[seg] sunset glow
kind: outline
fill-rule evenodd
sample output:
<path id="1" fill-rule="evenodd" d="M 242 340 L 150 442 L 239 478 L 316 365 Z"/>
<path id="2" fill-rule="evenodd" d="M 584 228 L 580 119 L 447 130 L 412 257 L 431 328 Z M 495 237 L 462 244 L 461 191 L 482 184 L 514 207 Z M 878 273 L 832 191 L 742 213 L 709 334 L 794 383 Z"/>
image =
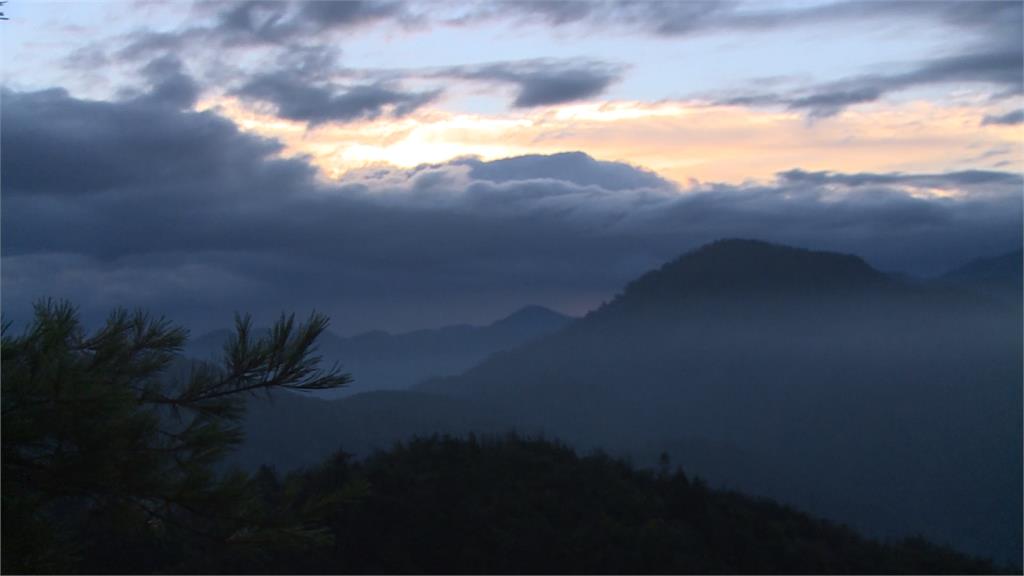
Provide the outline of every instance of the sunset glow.
<path id="1" fill-rule="evenodd" d="M 715 105 L 696 101 L 655 103 L 623 102 L 573 104 L 513 114 L 472 114 L 425 108 L 405 117 L 308 127 L 301 122 L 280 119 L 268 111 L 259 111 L 235 98 L 223 97 L 201 101 L 197 109 L 218 111 L 252 133 L 279 140 L 286 145 L 285 156 L 309 155 L 327 179 L 340 179 L 347 171 L 381 164 L 408 168 L 472 155 L 488 160 L 527 154 L 582 150 L 601 160 L 620 161 L 648 168 L 685 185 L 689 180 L 735 182 L 770 179 L 774 174 L 792 168 L 854 172 L 935 172 L 950 168 L 971 169 L 998 161 L 1003 169 L 1020 170 L 1023 165 L 1020 126 L 979 126 L 987 111 L 983 108 L 941 105 L 924 101 L 872 106 L 820 121 L 808 121 L 800 113 Z"/>

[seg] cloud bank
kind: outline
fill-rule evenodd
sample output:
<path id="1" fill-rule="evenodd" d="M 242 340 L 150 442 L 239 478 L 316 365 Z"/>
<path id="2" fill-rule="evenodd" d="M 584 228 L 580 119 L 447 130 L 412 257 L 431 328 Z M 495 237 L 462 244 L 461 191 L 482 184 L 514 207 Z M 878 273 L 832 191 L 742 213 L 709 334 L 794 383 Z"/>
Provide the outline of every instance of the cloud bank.
<path id="1" fill-rule="evenodd" d="M 633 165 L 599 161 L 581 152 L 486 161 L 469 158 L 408 169 L 373 169 L 351 173 L 338 183 L 323 183 L 305 158 L 282 159 L 278 142 L 245 134 L 223 116 L 180 109 L 184 97 L 154 97 L 154 91 L 115 102 L 80 100 L 61 90 L 4 93 L 3 307 L 6 315 L 16 321 L 35 297 L 64 296 L 81 303 L 87 318 L 97 318 L 116 305 L 149 307 L 200 329 L 228 324 L 232 310 L 251 311 L 266 319 L 280 311 L 317 308 L 332 315 L 340 332 L 377 327 L 402 328 L 488 320 L 531 302 L 579 313 L 611 296 L 633 277 L 699 244 L 722 237 L 749 237 L 860 254 L 881 269 L 933 274 L 977 256 L 1000 253 L 1021 245 L 1021 176 L 988 170 L 937 174 L 890 174 L 789 171 L 769 182 L 738 185 L 695 183 L 685 188 Z"/>

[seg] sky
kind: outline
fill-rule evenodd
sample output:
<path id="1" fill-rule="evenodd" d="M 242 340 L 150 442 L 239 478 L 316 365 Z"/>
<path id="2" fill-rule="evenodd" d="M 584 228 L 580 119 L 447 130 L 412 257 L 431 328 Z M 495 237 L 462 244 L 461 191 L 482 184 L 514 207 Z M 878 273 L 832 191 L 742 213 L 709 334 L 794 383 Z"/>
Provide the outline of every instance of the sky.
<path id="1" fill-rule="evenodd" d="M 609 299 L 635 276 L 705 242 L 726 237 L 749 237 L 858 254 L 880 269 L 924 276 L 1021 247 L 1024 116 L 1024 55 L 1021 2 L 53 2 L 10 0 L 2 26 L 2 302 L 6 319 L 26 318 L 32 302 L 44 297 L 70 298 L 88 321 L 102 318 L 113 306 L 144 307 L 200 331 L 228 325 L 235 310 L 269 320 L 281 312 L 327 311 L 339 333 L 487 322 L 533 303 L 580 315 Z"/>

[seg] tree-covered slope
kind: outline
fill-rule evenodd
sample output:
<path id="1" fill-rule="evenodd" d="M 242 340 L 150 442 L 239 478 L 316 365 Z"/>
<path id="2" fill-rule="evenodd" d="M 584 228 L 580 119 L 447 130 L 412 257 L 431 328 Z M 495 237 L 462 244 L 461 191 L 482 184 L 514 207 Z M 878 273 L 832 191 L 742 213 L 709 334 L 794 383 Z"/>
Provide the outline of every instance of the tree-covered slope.
<path id="1" fill-rule="evenodd" d="M 511 437 L 484 440 L 436 438 L 414 440 L 361 461 L 340 455 L 316 468 L 281 479 L 269 470 L 262 470 L 255 480 L 265 505 L 284 516 L 330 502 L 325 517 L 334 544 L 300 550 L 271 545 L 251 552 L 193 559 L 180 568 L 187 570 L 244 572 L 315 573 L 988 573 L 994 566 L 915 539 L 883 544 L 860 537 L 852 529 L 826 522 L 769 501 L 713 489 L 664 463 L 659 472 L 641 471 L 602 454 L 580 457 L 564 446 L 546 441 Z"/>

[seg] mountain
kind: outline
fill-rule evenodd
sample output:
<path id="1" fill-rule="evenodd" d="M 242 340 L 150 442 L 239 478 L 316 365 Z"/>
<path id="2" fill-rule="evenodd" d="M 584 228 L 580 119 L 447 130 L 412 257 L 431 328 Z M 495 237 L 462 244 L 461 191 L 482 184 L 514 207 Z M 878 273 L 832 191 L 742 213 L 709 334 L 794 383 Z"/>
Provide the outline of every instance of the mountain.
<path id="1" fill-rule="evenodd" d="M 369 332 L 345 338 L 329 332 L 321 336 L 319 351 L 326 364 L 338 363 L 356 379 L 353 384 L 341 390 L 323 392 L 318 395 L 327 398 L 338 398 L 369 391 L 405 389 L 429 377 L 453 375 L 468 369 L 496 352 L 512 348 L 561 329 L 573 320 L 569 317 L 539 306 L 528 306 L 487 326 L 458 325 L 393 335 L 382 331 Z M 230 332 L 225 329 L 204 335 L 189 344 L 186 353 L 192 357 L 208 359 L 219 354 Z"/>
<path id="2" fill-rule="evenodd" d="M 974 553 L 1017 562 L 1021 556 L 1022 320 L 1020 305 L 996 300 L 941 283 L 910 283 L 879 272 L 857 257 L 742 240 L 729 240 L 707 245 L 639 278 L 608 304 L 558 332 L 494 356 L 462 374 L 425 382 L 416 389 L 501 408 L 512 426 L 539 430 L 583 448 L 603 447 L 649 464 L 662 449 L 684 466 L 720 485 L 777 498 L 884 538 L 917 533 Z M 694 451 L 693 446 L 726 447 L 716 459 L 712 450 Z"/>
<path id="3" fill-rule="evenodd" d="M 947 273 L 941 277 L 940 281 L 950 284 L 980 291 L 987 294 L 1003 296 L 1020 300 L 1022 291 L 1024 287 L 1024 251 L 1018 250 L 1000 256 L 977 259 Z"/>
<path id="4" fill-rule="evenodd" d="M 339 455 L 314 468 L 283 477 L 266 468 L 255 474 L 261 502 L 269 508 L 296 515 L 317 505 L 330 510 L 329 546 L 288 546 L 288 539 L 230 553 L 192 553 L 174 572 L 219 573 L 349 573 L 358 574 L 451 573 L 730 574 L 783 574 L 838 573 L 880 574 L 995 573 L 1001 568 L 915 538 L 883 543 L 866 539 L 852 530 L 765 500 L 709 488 L 706 484 L 663 461 L 658 471 L 642 470 L 601 453 L 579 456 L 562 444 L 518 436 L 458 439 L 433 437 L 414 440 L 361 460 Z"/>
<path id="5" fill-rule="evenodd" d="M 755 240 L 722 240 L 704 246 L 642 276 L 628 285 L 625 294 L 619 301 L 629 304 L 640 302 L 669 301 L 701 295 L 781 295 L 806 294 L 830 291 L 851 291 L 885 284 L 888 278 L 856 256 L 798 249 Z"/>

